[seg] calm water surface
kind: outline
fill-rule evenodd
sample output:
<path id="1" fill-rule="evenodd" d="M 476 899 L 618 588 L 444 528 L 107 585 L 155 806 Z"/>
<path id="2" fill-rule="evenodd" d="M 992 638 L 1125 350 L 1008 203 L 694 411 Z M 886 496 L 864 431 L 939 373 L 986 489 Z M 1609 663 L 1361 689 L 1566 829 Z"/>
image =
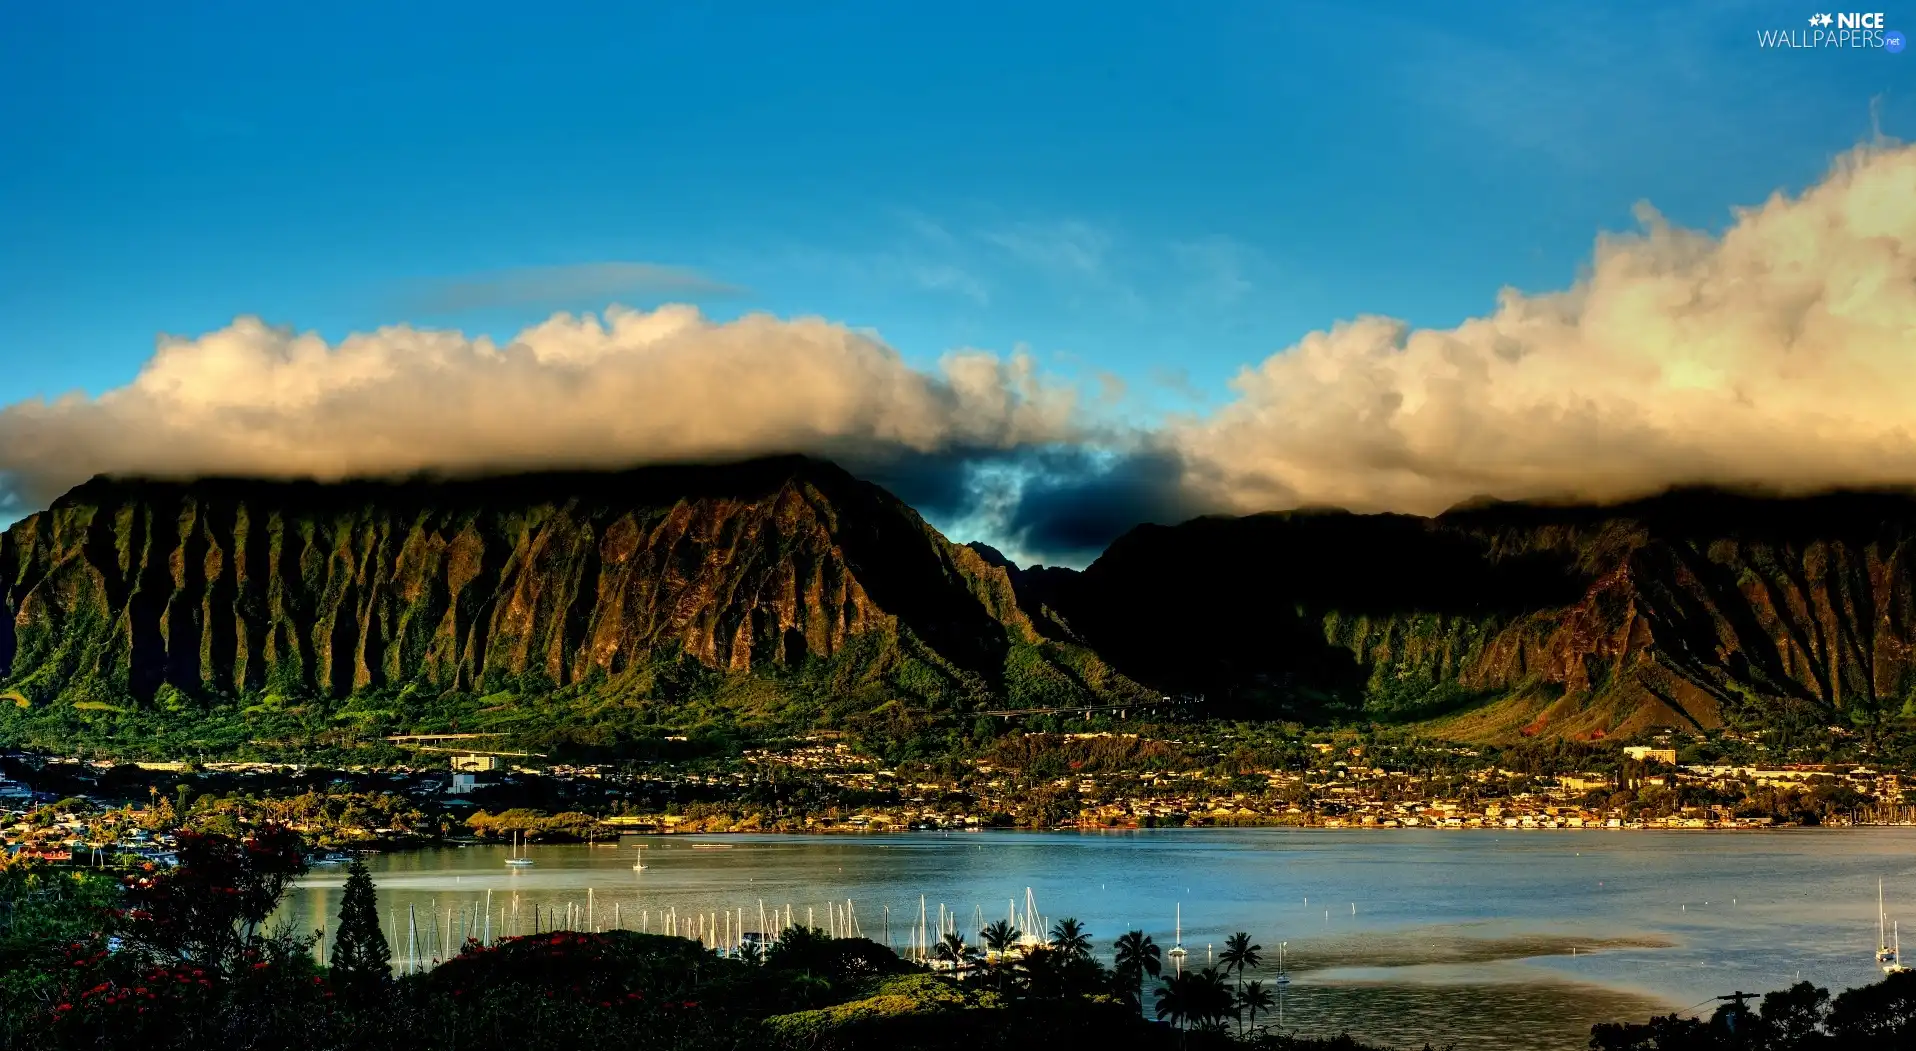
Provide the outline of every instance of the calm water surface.
<path id="1" fill-rule="evenodd" d="M 408 911 L 455 945 L 468 924 L 483 932 L 483 903 L 491 891 L 493 935 L 515 920 L 526 931 L 534 919 L 592 903 L 595 924 L 658 929 L 664 909 L 685 915 L 743 909 L 755 929 L 760 903 L 825 926 L 828 902 L 850 899 L 863 934 L 903 946 L 924 898 L 934 922 L 942 903 L 974 940 L 975 916 L 997 920 L 1030 889 L 1048 919 L 1074 915 L 1086 924 L 1105 960 L 1114 935 L 1137 927 L 1169 948 L 1179 906 L 1190 965 L 1201 965 L 1232 930 L 1249 930 L 1266 949 L 1268 978 L 1283 940 L 1293 984 L 1283 993 L 1283 1027 L 1307 1034 L 1349 1033 L 1381 1042 L 1503 1051 L 1586 1048 L 1590 1023 L 1683 1009 L 1732 990 L 1768 991 L 1801 978 L 1838 990 L 1875 979 L 1876 881 L 1887 881 L 1890 914 L 1916 916 L 1916 829 L 1739 832 L 1205 830 L 1110 833 L 966 833 L 844 837 L 718 836 L 627 837 L 616 847 L 531 847 L 535 867 L 510 870 L 505 847 L 456 848 L 372 857 L 382 913 L 398 924 L 395 954 L 403 956 Z M 301 928 L 332 927 L 345 873 L 321 869 L 299 884 L 285 911 Z M 648 869 L 630 868 L 641 843 Z"/>

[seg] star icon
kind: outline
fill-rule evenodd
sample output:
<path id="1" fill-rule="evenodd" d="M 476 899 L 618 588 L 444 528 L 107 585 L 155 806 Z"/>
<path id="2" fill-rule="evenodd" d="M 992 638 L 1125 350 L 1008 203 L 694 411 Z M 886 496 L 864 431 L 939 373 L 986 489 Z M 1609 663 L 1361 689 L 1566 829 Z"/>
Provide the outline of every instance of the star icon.
<path id="1" fill-rule="evenodd" d="M 1820 26 L 1820 22 L 1821 16 L 1817 14 L 1812 14 L 1808 20 L 1808 24 L 1812 26 Z"/>
<path id="2" fill-rule="evenodd" d="M 1824 13 L 1820 15 L 1822 25 L 1826 27 L 1830 26 L 1833 20 L 1831 15 L 1827 13 Z"/>

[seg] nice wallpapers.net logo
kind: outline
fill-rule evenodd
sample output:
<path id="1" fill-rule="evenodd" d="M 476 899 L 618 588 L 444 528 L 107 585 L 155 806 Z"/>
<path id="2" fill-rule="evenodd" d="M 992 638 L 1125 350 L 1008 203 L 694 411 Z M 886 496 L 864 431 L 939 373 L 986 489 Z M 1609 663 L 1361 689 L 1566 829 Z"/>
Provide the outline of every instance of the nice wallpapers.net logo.
<path id="1" fill-rule="evenodd" d="M 1884 12 L 1818 12 L 1808 16 L 1806 28 L 1781 28 L 1758 31 L 1758 43 L 1761 48 L 1846 50 L 1851 49 L 1877 49 L 1892 54 L 1899 54 L 1904 51 L 1907 41 L 1904 32 L 1886 28 Z"/>

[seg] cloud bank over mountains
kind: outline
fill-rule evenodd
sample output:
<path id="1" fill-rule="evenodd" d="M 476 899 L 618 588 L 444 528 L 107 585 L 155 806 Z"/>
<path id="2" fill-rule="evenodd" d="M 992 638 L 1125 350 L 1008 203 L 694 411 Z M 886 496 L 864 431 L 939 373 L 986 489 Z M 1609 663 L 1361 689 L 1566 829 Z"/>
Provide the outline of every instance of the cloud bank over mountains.
<path id="1" fill-rule="evenodd" d="M 1236 399 L 1210 418 L 1173 426 L 1164 435 L 1188 469 L 1184 481 L 1212 505 L 1241 512 L 1306 503 L 1432 513 L 1473 496 L 1618 499 L 1684 483 L 1762 485 L 1783 490 L 1916 482 L 1916 147 L 1856 149 L 1800 198 L 1780 195 L 1738 213 L 1722 237 L 1672 227 L 1643 205 L 1639 234 L 1600 238 L 1586 275 L 1567 291 L 1531 296 L 1505 289 L 1495 312 L 1450 330 L 1416 330 L 1387 318 L 1363 318 L 1316 333 L 1235 378 Z"/>
<path id="2" fill-rule="evenodd" d="M 1532 296 L 1506 289 L 1493 313 L 1448 330 L 1418 329 L 1378 316 L 1337 323 L 1243 370 L 1219 410 L 1138 430 L 1100 419 L 1098 402 L 1025 357 L 954 351 L 930 371 L 914 368 L 875 337 L 825 320 L 751 316 L 721 324 L 686 306 L 555 316 L 502 344 L 449 331 L 393 326 L 332 343 L 244 318 L 195 339 L 165 339 L 133 382 L 99 396 L 23 402 L 0 409 L 0 473 L 21 506 L 38 506 L 93 473 L 310 475 L 318 477 L 686 462 L 795 451 L 837 458 L 919 501 L 927 513 L 1034 557 L 1079 561 L 1130 524 L 1211 511 L 1250 512 L 1315 504 L 1432 513 L 1474 496 L 1613 500 L 1696 482 L 1793 490 L 1916 482 L 1916 147 L 1876 145 L 1846 154 L 1816 187 L 1739 211 L 1721 237 L 1672 227 L 1644 206 L 1638 233 L 1600 237 L 1586 274 L 1568 290 Z"/>
<path id="3" fill-rule="evenodd" d="M 324 479 L 437 471 L 457 473 L 741 458 L 781 451 L 801 451 L 860 463 L 965 450 L 987 453 L 1073 439 L 1075 391 L 1045 382 L 1027 356 L 954 351 L 932 373 L 914 369 L 878 340 L 827 321 L 750 316 L 720 324 L 683 305 L 646 312 L 613 307 L 602 316 L 558 314 L 501 345 L 449 331 L 393 326 L 333 343 L 245 318 L 196 339 L 166 339 L 132 383 L 99 396 L 19 403 L 0 411 L 0 467 L 29 501 L 42 502 L 93 474 L 313 476 Z"/>

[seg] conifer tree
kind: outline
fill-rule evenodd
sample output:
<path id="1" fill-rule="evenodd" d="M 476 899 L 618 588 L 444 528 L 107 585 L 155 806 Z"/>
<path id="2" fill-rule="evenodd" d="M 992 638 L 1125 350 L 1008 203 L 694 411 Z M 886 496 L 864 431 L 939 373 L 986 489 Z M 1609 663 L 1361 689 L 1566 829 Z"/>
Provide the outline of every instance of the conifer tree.
<path id="1" fill-rule="evenodd" d="M 363 862 L 355 861 L 351 867 L 339 914 L 336 939 L 332 954 L 331 969 L 336 985 L 368 991 L 382 987 L 391 979 L 389 946 L 378 922 L 374 884 Z"/>

